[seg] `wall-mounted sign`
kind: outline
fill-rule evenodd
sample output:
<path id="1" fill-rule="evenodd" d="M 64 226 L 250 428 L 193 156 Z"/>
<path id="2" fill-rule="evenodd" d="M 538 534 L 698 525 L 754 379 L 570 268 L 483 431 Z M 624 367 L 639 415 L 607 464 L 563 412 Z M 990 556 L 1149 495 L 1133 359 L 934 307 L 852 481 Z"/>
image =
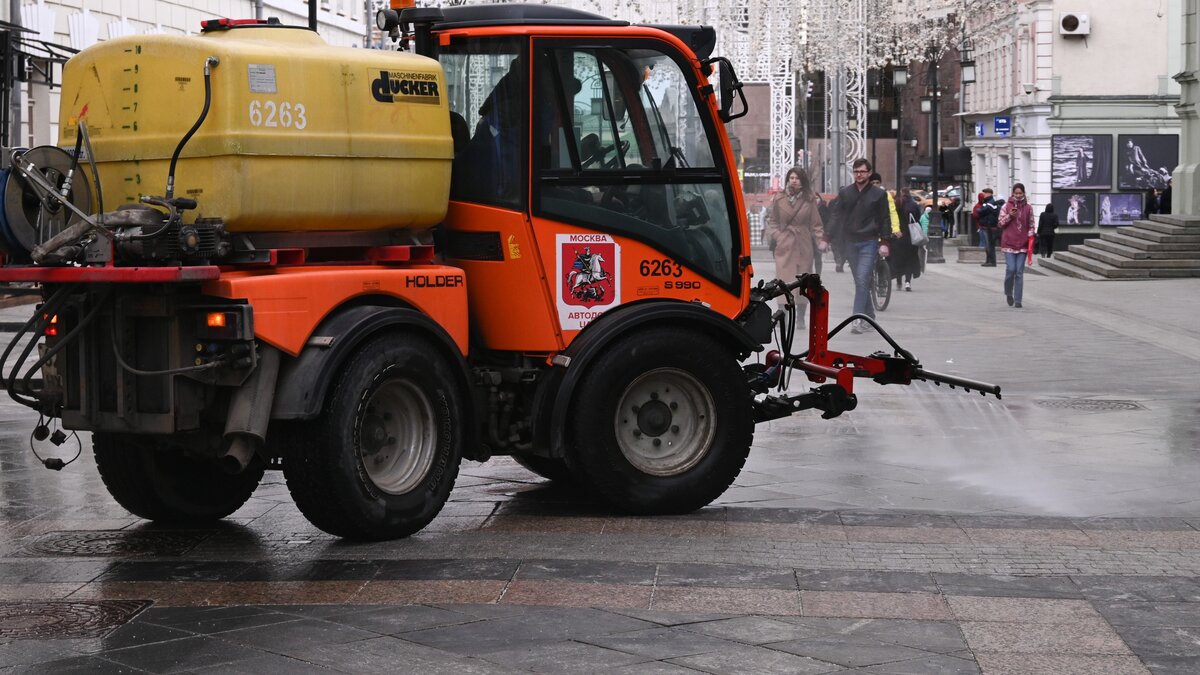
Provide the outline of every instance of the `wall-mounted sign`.
<path id="1" fill-rule="evenodd" d="M 985 124 L 981 122 L 977 122 L 974 126 L 975 126 L 975 137 L 981 137 L 985 136 Z"/>
<path id="2" fill-rule="evenodd" d="M 993 125 L 994 131 L 998 136 L 1009 136 L 1011 132 L 1011 118 L 1008 116 L 995 116 Z"/>

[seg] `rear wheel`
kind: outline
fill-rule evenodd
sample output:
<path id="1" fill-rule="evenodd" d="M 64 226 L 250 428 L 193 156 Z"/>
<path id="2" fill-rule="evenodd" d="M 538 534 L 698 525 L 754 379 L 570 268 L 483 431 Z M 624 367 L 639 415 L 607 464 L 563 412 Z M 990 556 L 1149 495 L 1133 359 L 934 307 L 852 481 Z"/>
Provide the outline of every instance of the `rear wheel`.
<path id="1" fill-rule="evenodd" d="M 871 287 L 871 297 L 873 305 L 876 311 L 885 311 L 889 304 L 892 292 L 890 266 L 886 258 L 881 257 L 875 262 Z"/>
<path id="2" fill-rule="evenodd" d="M 191 457 L 165 440 L 153 437 L 127 434 L 97 432 L 93 434 L 93 449 L 101 479 L 112 496 L 123 508 L 140 517 L 165 523 L 197 523 L 214 521 L 232 514 L 248 500 L 261 480 L 265 468 L 262 462 L 254 461 L 241 473 L 232 476 L 221 470 L 216 462 Z"/>
<path id="3" fill-rule="evenodd" d="M 616 342 L 590 366 L 571 406 L 572 426 L 568 433 L 568 462 L 574 472 L 614 506 L 637 514 L 685 513 L 703 507 L 722 494 L 738 475 L 748 454 L 753 435 L 751 396 L 734 356 L 713 339 L 682 328 L 654 328 Z"/>
<path id="4" fill-rule="evenodd" d="M 463 442 L 459 431 L 465 427 L 463 395 L 454 384 L 452 365 L 429 341 L 415 336 L 390 334 L 371 340 L 351 357 L 331 391 L 323 415 L 306 427 L 283 461 L 283 472 L 296 505 L 311 523 L 330 534 L 351 539 L 379 540 L 403 537 L 419 531 L 435 517 L 449 497 L 459 468 Z"/>

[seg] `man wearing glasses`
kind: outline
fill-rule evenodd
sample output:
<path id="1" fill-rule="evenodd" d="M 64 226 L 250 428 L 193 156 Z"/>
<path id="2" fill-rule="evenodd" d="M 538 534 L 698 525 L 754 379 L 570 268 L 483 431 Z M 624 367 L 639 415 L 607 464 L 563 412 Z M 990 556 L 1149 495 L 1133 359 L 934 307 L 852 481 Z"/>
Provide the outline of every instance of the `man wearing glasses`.
<path id="1" fill-rule="evenodd" d="M 835 216 L 842 245 L 852 269 L 855 285 L 854 314 L 862 314 L 874 318 L 875 314 L 870 295 L 871 275 L 877 255 L 887 256 L 889 252 L 886 242 L 891 233 L 889 202 L 887 193 L 880 187 L 870 184 L 869 179 L 872 172 L 872 164 L 864 158 L 857 158 L 852 164 L 854 182 L 838 191 Z M 855 322 L 851 329 L 853 333 L 862 333 L 871 326 L 864 321 L 860 320 Z"/>

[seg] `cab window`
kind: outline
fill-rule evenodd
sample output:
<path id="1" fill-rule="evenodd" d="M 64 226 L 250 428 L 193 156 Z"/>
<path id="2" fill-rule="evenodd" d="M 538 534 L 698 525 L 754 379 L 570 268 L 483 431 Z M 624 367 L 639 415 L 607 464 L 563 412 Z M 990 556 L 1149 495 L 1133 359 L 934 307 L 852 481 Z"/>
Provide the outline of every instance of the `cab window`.
<path id="1" fill-rule="evenodd" d="M 733 262 L 737 258 L 728 178 L 723 167 L 714 161 L 713 128 L 698 109 L 697 84 L 666 50 L 653 41 L 631 41 L 601 46 L 547 40 L 534 42 L 534 97 L 539 103 L 533 119 L 534 184 L 533 211 L 546 217 L 642 240 L 703 275 L 731 288 L 736 283 Z"/>
<path id="2" fill-rule="evenodd" d="M 440 49 L 439 58 L 445 71 L 455 152 L 450 199 L 524 209 L 526 198 L 526 136 L 529 94 L 527 44 L 524 39 L 492 39 L 460 39 Z"/>

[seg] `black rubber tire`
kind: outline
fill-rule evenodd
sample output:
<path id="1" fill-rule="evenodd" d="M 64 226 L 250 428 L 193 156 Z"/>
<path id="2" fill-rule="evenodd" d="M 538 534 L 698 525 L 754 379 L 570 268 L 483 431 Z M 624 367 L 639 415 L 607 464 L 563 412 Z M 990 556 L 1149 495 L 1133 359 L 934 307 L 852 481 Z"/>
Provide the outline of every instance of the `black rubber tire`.
<path id="1" fill-rule="evenodd" d="M 533 455 L 515 455 L 511 458 L 522 467 L 539 476 L 561 484 L 569 484 L 577 482 L 575 477 L 571 472 L 564 459 L 560 458 L 550 458 Z"/>
<path id="2" fill-rule="evenodd" d="M 734 354 L 715 340 L 687 328 L 657 327 L 629 335 L 613 343 L 589 367 L 571 401 L 572 426 L 567 431 L 567 460 L 572 472 L 614 507 L 636 514 L 675 514 L 695 511 L 717 498 L 732 484 L 746 461 L 753 438 L 752 395 Z M 679 445 L 684 451 L 677 467 L 665 467 L 661 473 L 648 472 L 630 460 L 642 451 L 633 450 L 629 456 L 623 448 L 672 437 L 676 426 L 685 426 Z M 670 431 L 645 431 L 641 414 L 632 413 L 632 404 L 644 400 L 642 407 L 657 406 L 660 414 L 653 424 Z M 706 428 L 706 440 L 690 444 L 689 428 Z M 694 415 L 686 420 L 688 407 L 709 412 L 710 416 Z M 674 389 L 661 386 L 663 382 L 685 384 Z M 706 402 L 692 407 L 687 402 L 705 398 Z M 671 405 L 672 412 L 662 412 L 663 405 Z M 634 428 L 643 434 L 635 439 Z M 684 396 L 689 387 L 694 396 Z"/>
<path id="3" fill-rule="evenodd" d="M 283 473 L 296 506 L 313 525 L 330 534 L 349 539 L 378 541 L 408 536 L 422 529 L 441 511 L 453 487 L 462 457 L 464 439 L 461 430 L 466 428 L 464 394 L 456 384 L 451 365 L 430 340 L 409 334 L 389 333 L 370 340 L 349 358 L 329 394 L 322 415 L 301 427 L 283 460 Z M 414 466 L 402 483 L 389 490 L 377 483 L 364 459 L 364 447 L 367 454 L 386 453 L 382 460 L 395 456 L 396 463 L 413 462 Z M 417 427 L 406 430 L 385 429 L 382 434 L 397 433 L 387 438 L 385 449 L 370 449 L 372 431 L 377 432 L 394 416 L 397 426 Z M 399 408 L 388 408 L 387 394 L 397 390 L 412 414 L 395 414 Z M 376 395 L 383 397 L 382 414 L 376 408 Z M 399 431 L 416 442 L 406 444 Z"/>
<path id="4" fill-rule="evenodd" d="M 233 514 L 250 498 L 263 476 L 265 465 L 262 461 L 253 461 L 242 473 L 231 475 L 222 471 L 216 461 L 193 458 L 170 446 L 168 441 L 152 437 L 127 434 L 96 432 L 92 438 L 93 450 L 100 476 L 110 494 L 122 507 L 139 517 L 163 523 L 191 524 L 215 521 Z"/>
<path id="5" fill-rule="evenodd" d="M 871 281 L 871 300 L 876 311 L 885 311 L 890 303 L 892 292 L 892 282 L 890 266 L 886 258 L 881 257 L 876 260 Z"/>

